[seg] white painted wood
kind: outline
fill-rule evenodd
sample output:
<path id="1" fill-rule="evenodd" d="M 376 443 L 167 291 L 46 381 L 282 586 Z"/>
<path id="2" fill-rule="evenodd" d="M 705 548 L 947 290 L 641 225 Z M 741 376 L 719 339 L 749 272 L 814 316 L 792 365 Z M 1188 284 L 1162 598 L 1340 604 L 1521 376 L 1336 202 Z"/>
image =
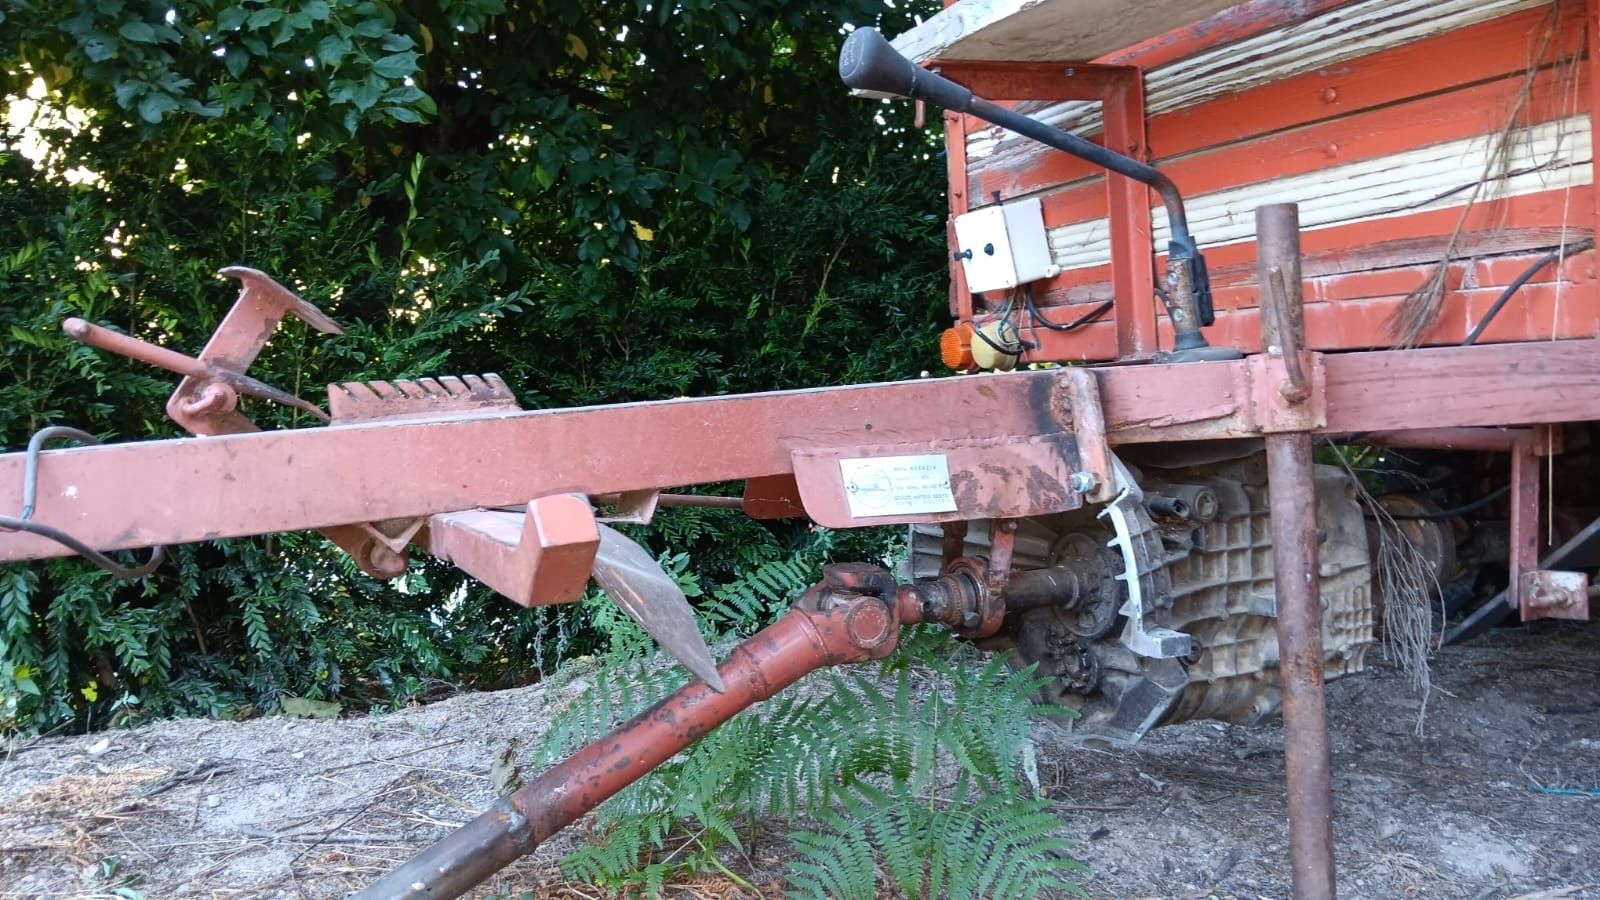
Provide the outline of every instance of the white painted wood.
<path id="1" fill-rule="evenodd" d="M 893 40 L 894 47 L 916 63 L 936 58 L 1021 61 L 1088 61 L 1197 21 L 1236 4 L 1237 0 L 995 0 L 962 0 Z"/>
<path id="2" fill-rule="evenodd" d="M 1423 38 L 1548 3 L 1548 0 L 1365 0 L 1309 20 L 1286 26 L 1147 71 L 1146 76 L 1146 111 L 1152 116 L 1202 103 L 1214 98 L 1323 68 Z M 1046 150 L 1036 143 L 992 127 L 969 134 L 967 152 L 970 167 L 975 170 L 994 165 L 1025 165 Z M 1095 133 L 1102 127 L 1099 102 L 1072 101 L 1050 105 L 1033 114 L 1040 120 L 1078 134 Z M 971 0 L 965 0 L 950 9 L 957 9 Z"/>
<path id="3" fill-rule="evenodd" d="M 1298 202 L 1303 231 L 1464 206 L 1484 169 L 1487 153 L 1496 135 L 1487 134 L 1298 175 L 1189 197 L 1186 206 L 1191 231 L 1203 249 L 1254 239 L 1254 208 L 1265 203 Z M 1586 115 L 1520 129 L 1513 133 L 1508 175 L 1494 180 L 1483 191 L 1478 202 L 1593 183 L 1591 124 Z M 1103 265 L 1110 261 L 1109 224 L 1105 218 L 1059 226 L 1048 233 L 1053 260 L 1064 270 Z M 1164 210 L 1157 208 L 1153 217 L 1153 246 L 1163 253 L 1170 234 Z M 1582 197 L 1574 196 L 1574 221 L 1582 221 Z"/>

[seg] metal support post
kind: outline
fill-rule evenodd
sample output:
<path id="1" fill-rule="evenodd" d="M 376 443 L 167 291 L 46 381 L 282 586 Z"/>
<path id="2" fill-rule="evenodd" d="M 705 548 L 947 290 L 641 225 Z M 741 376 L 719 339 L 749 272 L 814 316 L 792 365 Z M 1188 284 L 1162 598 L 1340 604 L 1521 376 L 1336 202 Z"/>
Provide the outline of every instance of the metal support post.
<path id="1" fill-rule="evenodd" d="M 1308 431 L 1272 433 L 1265 437 L 1268 462 L 1280 670 L 1293 897 L 1297 900 L 1332 900 L 1336 894 L 1333 853 L 1331 767 L 1324 690 L 1322 623 L 1312 467 L 1313 439 Z M 1293 360 L 1305 345 L 1297 204 L 1275 204 L 1256 209 L 1264 347 Z M 1282 395 L 1290 404 L 1307 399 L 1286 379 Z"/>

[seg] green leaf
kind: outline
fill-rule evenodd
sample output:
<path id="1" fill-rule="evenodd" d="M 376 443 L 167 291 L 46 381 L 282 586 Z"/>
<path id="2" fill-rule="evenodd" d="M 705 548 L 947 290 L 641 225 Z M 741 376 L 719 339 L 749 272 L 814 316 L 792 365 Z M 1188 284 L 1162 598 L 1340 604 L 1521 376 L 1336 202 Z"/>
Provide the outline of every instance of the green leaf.
<path id="1" fill-rule="evenodd" d="M 224 52 L 224 65 L 228 72 L 236 79 L 242 78 L 250 62 L 250 54 L 241 48 L 231 47 Z"/>
<path id="2" fill-rule="evenodd" d="M 397 33 L 390 33 L 382 39 L 381 46 L 384 51 L 397 52 L 412 49 L 416 44 L 410 36 Z"/>
<path id="3" fill-rule="evenodd" d="M 123 23 L 118 30 L 121 35 L 128 40 L 140 43 L 153 43 L 157 41 L 156 30 L 146 22 L 135 20 Z"/>
<path id="4" fill-rule="evenodd" d="M 391 118 L 397 121 L 410 124 L 416 124 L 423 121 L 421 116 L 414 110 L 404 107 L 385 107 L 382 111 Z"/>
<path id="5" fill-rule="evenodd" d="M 148 123 L 155 124 L 160 122 L 166 114 L 179 108 L 179 102 L 168 94 L 151 92 L 145 95 L 138 105 L 138 112 L 141 119 Z"/>
<path id="6" fill-rule="evenodd" d="M 358 23 L 354 28 L 354 32 L 362 37 L 375 38 L 388 34 L 391 30 L 389 26 L 380 20 L 374 19 L 367 19 Z"/>
<path id="7" fill-rule="evenodd" d="M 96 62 L 102 62 L 113 58 L 117 52 L 117 45 L 112 39 L 105 35 L 98 33 L 93 33 L 81 43 L 83 51 L 90 60 Z"/>
<path id="8" fill-rule="evenodd" d="M 260 29 L 268 27 L 283 18 L 284 12 L 281 8 L 265 7 L 251 13 L 246 20 L 248 26 L 252 29 Z"/>
<path id="9" fill-rule="evenodd" d="M 303 12 L 316 21 L 325 21 L 331 16 L 331 10 L 329 4 L 324 0 L 309 0 L 303 8 Z"/>
<path id="10" fill-rule="evenodd" d="M 317 48 L 317 58 L 325 66 L 338 66 L 341 62 L 353 49 L 351 42 L 346 38 L 338 35 L 330 35 L 319 41 Z"/>
<path id="11" fill-rule="evenodd" d="M 246 22 L 247 12 L 241 7 L 229 7 L 218 14 L 216 22 L 216 28 L 218 32 L 227 32 L 237 30 Z"/>
<path id="12" fill-rule="evenodd" d="M 386 56 L 378 60 L 373 67 L 374 72 L 386 78 L 393 79 L 401 79 L 414 73 L 419 56 L 414 50 Z"/>

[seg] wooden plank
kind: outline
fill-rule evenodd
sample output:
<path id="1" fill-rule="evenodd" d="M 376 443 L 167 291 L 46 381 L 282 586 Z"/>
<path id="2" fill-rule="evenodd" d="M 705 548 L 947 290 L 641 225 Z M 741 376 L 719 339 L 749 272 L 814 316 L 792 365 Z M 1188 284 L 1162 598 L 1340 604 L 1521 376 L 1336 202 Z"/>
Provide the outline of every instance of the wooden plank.
<path id="1" fill-rule="evenodd" d="M 1186 205 L 1191 229 L 1206 249 L 1253 239 L 1253 209 L 1264 202 L 1299 202 L 1304 230 L 1371 222 L 1463 206 L 1484 170 L 1486 154 L 1495 135 L 1480 135 L 1312 172 L 1190 197 Z M 1547 190 L 1589 185 L 1593 176 L 1588 116 L 1555 121 L 1513 131 L 1507 175 L 1497 180 L 1486 197 L 1514 198 Z M 1047 232 L 1055 262 L 1064 269 L 1100 264 L 1110 258 L 1106 223 L 1097 220 L 1052 228 Z M 1168 235 L 1164 211 L 1156 208 L 1153 232 L 1157 248 L 1163 246 Z"/>
<path id="2" fill-rule="evenodd" d="M 1329 354 L 1321 358 L 1326 378 L 1327 424 L 1317 431 L 1330 434 L 1440 427 L 1493 426 L 1600 421 L 1600 340 L 1575 340 L 1525 344 Z M 1192 439 L 1226 438 L 1247 432 L 1245 360 L 1236 362 L 1097 368 L 1108 438 L 1113 445 Z"/>
<path id="3" fill-rule="evenodd" d="M 1486 347 L 1421 349 L 1398 352 L 1335 354 L 1324 357 L 1327 374 L 1328 432 L 1385 431 L 1448 424 L 1452 426 L 1495 426 L 1600 420 L 1600 390 L 1600 341 L 1586 340 Z"/>
<path id="4" fill-rule="evenodd" d="M 1207 148 L 1229 145 L 1261 135 L 1272 135 L 1438 93 L 1524 73 L 1540 27 L 1547 21 L 1547 9 L 1533 9 L 1348 59 L 1333 69 L 1307 71 L 1270 84 L 1247 87 L 1190 108 L 1152 115 L 1147 130 L 1157 166 L 1166 167 Z M 996 143 L 993 128 L 969 130 L 969 180 L 982 198 L 997 190 L 1011 197 L 1099 176 L 1100 172 L 1089 164 L 1026 140 L 1008 136 Z M 1562 22 L 1561 40 L 1552 52 L 1567 55 L 1581 51 L 1582 21 L 1575 8 Z M 1504 123 L 1488 121 L 1491 107 L 1485 107 L 1482 133 Z M 1192 187 L 1175 172 L 1172 177 L 1188 192 L 1207 189 Z M 1047 110 L 1036 116 L 1048 121 L 1054 118 Z M 1098 116 L 1084 127 L 1099 128 Z"/>
<path id="5" fill-rule="evenodd" d="M 1166 114 L 1291 78 L 1319 73 L 1337 75 L 1348 62 L 1527 10 L 1543 21 L 1552 6 L 1545 0 L 1363 0 L 1328 15 L 1225 46 L 1216 46 L 1200 55 L 1146 71 L 1148 111 L 1151 117 Z M 1070 99 L 1036 111 L 1039 119 L 1077 133 L 1087 134 L 1099 131 L 1099 109 L 1093 104 Z M 1023 140 L 1007 134 L 980 134 L 972 136 L 972 155 L 982 158 L 997 150 L 997 145 Z M 1572 28 L 1563 21 L 1563 32 Z"/>
<path id="6" fill-rule="evenodd" d="M 1485 345 L 1513 341 L 1592 338 L 1600 332 L 1600 288 L 1593 282 L 1529 284 L 1520 290 L 1479 340 Z M 1380 297 L 1306 304 L 1307 348 L 1321 351 L 1382 349 L 1394 344 L 1386 325 L 1406 295 L 1393 294 Z M 1080 331 L 1065 333 L 1025 327 L 1018 329 L 1024 338 L 1039 344 L 1023 356 L 1024 361 L 1098 361 L 1115 358 L 1114 330 L 1101 322 Z M 1422 337 L 1424 344 L 1458 345 L 1502 292 L 1500 285 L 1446 294 L 1436 323 Z M 1215 325 L 1204 330 L 1210 343 L 1254 353 L 1260 349 L 1260 322 L 1257 308 L 1219 311 Z M 1079 313 L 1077 307 L 1059 308 L 1041 313 L 1059 322 Z M 1160 319 L 1162 345 L 1171 346 L 1172 336 L 1169 321 Z"/>
<path id="7" fill-rule="evenodd" d="M 1171 0 L 1131 3 L 1124 0 L 963 0 L 892 40 L 896 49 L 917 63 L 939 58 L 1017 61 L 1048 61 L 1071 60 L 1087 62 L 1205 18 L 1235 4 L 1238 0 Z"/>

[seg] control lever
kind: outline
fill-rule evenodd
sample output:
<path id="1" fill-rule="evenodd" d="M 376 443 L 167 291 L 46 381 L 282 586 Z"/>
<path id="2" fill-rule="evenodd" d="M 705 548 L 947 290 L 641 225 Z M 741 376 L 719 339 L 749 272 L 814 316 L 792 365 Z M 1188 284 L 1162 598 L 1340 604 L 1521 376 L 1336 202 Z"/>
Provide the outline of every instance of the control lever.
<path id="1" fill-rule="evenodd" d="M 1173 181 L 1154 167 L 974 95 L 971 90 L 919 66 L 902 56 L 875 28 L 858 28 L 846 39 L 840 55 L 840 76 L 846 85 L 867 96 L 905 98 L 933 103 L 951 111 L 969 114 L 1149 186 L 1159 193 L 1167 212 L 1171 233 L 1168 251 L 1167 293 L 1162 297 L 1175 331 L 1174 357 L 1183 360 L 1236 358 L 1240 355 L 1230 348 L 1211 348 L 1199 329 L 1214 323 L 1214 310 L 1205 260 L 1189 231 L 1182 197 Z"/>

